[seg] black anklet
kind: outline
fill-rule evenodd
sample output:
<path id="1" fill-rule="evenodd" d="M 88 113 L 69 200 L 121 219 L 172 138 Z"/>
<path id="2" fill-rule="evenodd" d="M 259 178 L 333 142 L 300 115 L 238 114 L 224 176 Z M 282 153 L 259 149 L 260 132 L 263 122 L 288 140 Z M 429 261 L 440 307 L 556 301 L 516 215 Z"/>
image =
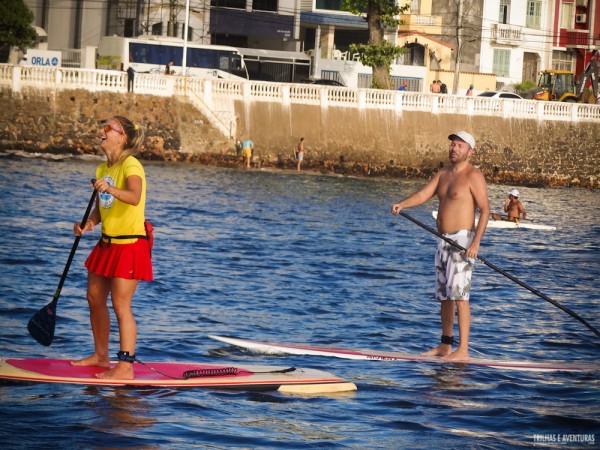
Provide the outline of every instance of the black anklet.
<path id="1" fill-rule="evenodd" d="M 119 361 L 123 361 L 131 363 L 134 363 L 136 360 L 135 355 L 130 355 L 128 351 L 118 351 L 117 356 Z"/>
<path id="2" fill-rule="evenodd" d="M 443 335 L 441 337 L 441 342 L 442 344 L 451 345 L 453 344 L 453 336 L 449 336 Z"/>

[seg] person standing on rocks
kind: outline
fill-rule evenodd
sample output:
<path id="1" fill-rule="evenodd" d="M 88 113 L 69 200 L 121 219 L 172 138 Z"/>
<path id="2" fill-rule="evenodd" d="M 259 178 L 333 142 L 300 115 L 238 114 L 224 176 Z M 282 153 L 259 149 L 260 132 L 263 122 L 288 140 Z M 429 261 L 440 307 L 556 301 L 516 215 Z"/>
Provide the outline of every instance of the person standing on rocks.
<path id="1" fill-rule="evenodd" d="M 253 141 L 249 139 L 247 139 L 242 141 L 242 154 L 244 158 L 245 162 L 245 168 L 250 169 L 253 151 Z"/>
<path id="2" fill-rule="evenodd" d="M 301 171 L 301 166 L 304 159 L 305 150 L 304 143 L 304 137 L 301 137 L 297 145 L 296 157 L 297 165 L 297 171 Z"/>

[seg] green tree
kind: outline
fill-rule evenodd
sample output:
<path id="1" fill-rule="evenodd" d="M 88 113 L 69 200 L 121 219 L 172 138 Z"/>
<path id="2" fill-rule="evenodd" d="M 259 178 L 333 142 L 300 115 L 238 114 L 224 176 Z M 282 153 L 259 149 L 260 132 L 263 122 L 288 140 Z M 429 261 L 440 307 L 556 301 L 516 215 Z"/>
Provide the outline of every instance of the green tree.
<path id="1" fill-rule="evenodd" d="M 392 0 L 344 0 L 343 9 L 356 15 L 364 15 L 367 22 L 369 38 L 368 44 L 350 44 L 350 52 L 358 53 L 362 64 L 372 67 L 373 73 L 372 88 L 391 89 L 390 69 L 392 61 L 399 55 L 403 53 L 404 49 L 388 42 L 384 38 L 385 29 L 389 27 L 396 30 L 400 22 L 399 15 L 410 9 L 410 2 L 401 7 Z"/>
<path id="2" fill-rule="evenodd" d="M 36 30 L 30 25 L 34 20 L 34 16 L 31 10 L 25 4 L 23 0 L 0 0 L 0 48 L 10 46 L 17 47 L 23 50 L 34 45 L 36 38 Z"/>

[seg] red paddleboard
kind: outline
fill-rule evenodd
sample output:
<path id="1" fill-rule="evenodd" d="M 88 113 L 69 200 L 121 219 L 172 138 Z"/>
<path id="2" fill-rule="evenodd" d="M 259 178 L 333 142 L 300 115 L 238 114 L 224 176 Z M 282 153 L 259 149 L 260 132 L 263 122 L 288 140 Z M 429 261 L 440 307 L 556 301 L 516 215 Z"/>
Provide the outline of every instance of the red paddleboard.
<path id="1" fill-rule="evenodd" d="M 422 355 L 391 351 L 361 350 L 299 344 L 288 344 L 258 341 L 229 337 L 210 335 L 210 338 L 238 347 L 247 349 L 257 353 L 266 354 L 278 354 L 307 355 L 324 356 L 358 360 L 373 360 L 406 361 L 445 364 L 466 364 L 508 370 L 547 372 L 557 371 L 572 372 L 587 372 L 600 371 L 600 364 L 588 365 L 581 363 L 553 362 L 511 361 L 477 358 L 472 357 L 467 361 L 447 361 L 439 357 Z"/>
<path id="2" fill-rule="evenodd" d="M 230 365 L 166 362 L 134 362 L 134 380 L 110 380 L 97 378 L 96 375 L 107 369 L 91 366 L 73 366 L 70 360 L 26 358 L 0 358 L 0 380 L 11 381 L 113 386 L 189 387 L 242 390 L 275 391 L 303 394 L 311 394 L 353 391 L 357 389 L 355 384 L 324 371 L 302 368 L 234 364 Z"/>

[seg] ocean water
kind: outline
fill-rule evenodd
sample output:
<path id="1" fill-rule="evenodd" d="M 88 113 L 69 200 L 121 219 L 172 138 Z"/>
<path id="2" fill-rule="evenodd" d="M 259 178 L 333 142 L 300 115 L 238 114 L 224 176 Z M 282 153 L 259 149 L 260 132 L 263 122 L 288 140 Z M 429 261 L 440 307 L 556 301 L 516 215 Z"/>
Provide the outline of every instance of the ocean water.
<path id="1" fill-rule="evenodd" d="M 0 444 L 3 449 L 42 448 L 212 448 L 476 449 L 551 448 L 591 448 L 600 446 L 600 385 L 597 372 L 576 374 L 521 372 L 462 365 L 380 361 L 354 361 L 312 356 L 269 356 L 242 351 L 207 338 L 211 333 L 282 342 L 421 352 L 439 342 L 439 307 L 433 296 L 433 255 L 436 237 L 406 219 L 389 214 L 390 204 L 424 184 L 423 180 L 351 178 L 290 171 L 236 170 L 193 165 L 144 162 L 148 181 L 147 215 L 155 225 L 154 282 L 141 284 L 133 302 L 139 330 L 137 356 L 144 360 L 285 365 L 323 369 L 357 383 L 357 393 L 303 397 L 272 392 L 216 391 L 197 389 L 144 389 L 42 384 L 0 384 Z M 26 327 L 29 317 L 52 299 L 73 242 L 72 223 L 82 217 L 91 193 L 89 182 L 99 161 L 59 157 L 49 158 L 0 155 L 0 356 L 9 357 L 79 358 L 92 353 L 92 343 L 85 296 L 86 274 L 83 264 L 100 233 L 82 238 L 59 302 L 56 336 L 51 347 L 42 347 L 29 336 Z M 479 255 L 600 328 L 600 199 L 598 191 L 518 187 L 531 219 L 556 226 L 556 232 L 488 229 Z M 600 340 L 576 319 L 479 262 L 475 269 L 472 301 L 471 355 L 503 359 L 578 361 L 598 364 Z M 431 227 L 435 200 L 407 212 Z M 511 186 L 489 185 L 491 203 L 498 209 Z M 111 351 L 119 351 L 114 315 Z"/>

